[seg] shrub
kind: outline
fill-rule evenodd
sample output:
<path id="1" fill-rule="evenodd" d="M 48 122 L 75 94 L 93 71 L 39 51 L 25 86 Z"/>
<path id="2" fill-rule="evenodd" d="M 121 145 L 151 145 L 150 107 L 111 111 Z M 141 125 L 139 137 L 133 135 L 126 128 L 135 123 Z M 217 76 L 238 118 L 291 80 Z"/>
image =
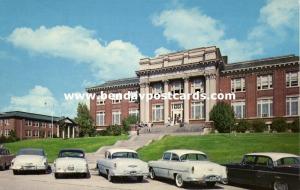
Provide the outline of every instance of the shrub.
<path id="1" fill-rule="evenodd" d="M 129 130 L 130 132 L 131 126 L 131 125 L 136 123 L 138 121 L 138 117 L 133 116 L 129 116 L 122 121 L 123 129 L 124 133 L 128 133 Z"/>
<path id="2" fill-rule="evenodd" d="M 287 130 L 288 126 L 288 124 L 286 122 L 285 118 L 279 117 L 277 118 L 275 118 L 272 123 L 271 126 L 271 131 L 284 132 Z"/>
<path id="3" fill-rule="evenodd" d="M 241 121 L 237 124 L 236 129 L 237 132 L 241 132 L 244 133 L 248 130 L 250 130 L 251 126 L 251 125 L 247 120 L 241 119 L 243 120 L 239 120 Z"/>
<path id="4" fill-rule="evenodd" d="M 234 116 L 234 112 L 231 106 L 228 104 L 224 102 L 218 102 L 212 109 L 210 113 L 210 119 L 214 122 L 214 126 L 217 131 L 218 129 L 218 132 L 223 133 L 230 132 L 230 128 L 234 126 L 235 122 Z"/>
<path id="5" fill-rule="evenodd" d="M 252 123 L 252 127 L 251 127 L 254 132 L 264 132 L 267 128 L 267 126 L 263 120 L 259 119 L 258 120 L 254 120 Z"/>
<path id="6" fill-rule="evenodd" d="M 299 117 L 293 121 L 294 122 L 290 124 L 289 127 L 290 128 L 292 132 L 296 133 L 300 131 L 299 118 Z"/>
<path id="7" fill-rule="evenodd" d="M 107 135 L 116 136 L 121 135 L 122 134 L 122 130 L 121 126 L 115 125 L 111 125 L 107 128 L 106 133 L 107 131 Z"/>

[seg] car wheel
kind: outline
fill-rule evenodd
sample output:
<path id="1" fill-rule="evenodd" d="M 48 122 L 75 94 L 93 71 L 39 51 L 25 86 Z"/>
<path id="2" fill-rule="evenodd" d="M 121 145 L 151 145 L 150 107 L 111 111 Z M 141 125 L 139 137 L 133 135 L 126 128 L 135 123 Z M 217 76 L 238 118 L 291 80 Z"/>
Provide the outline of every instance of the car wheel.
<path id="1" fill-rule="evenodd" d="M 18 170 L 13 170 L 13 174 L 15 175 L 19 175 L 20 174 Z"/>
<path id="2" fill-rule="evenodd" d="M 109 171 L 108 171 L 107 175 L 107 179 L 109 182 L 113 182 L 114 181 L 114 177 L 112 176 L 111 175 Z"/>
<path id="3" fill-rule="evenodd" d="M 148 173 L 150 173 L 150 177 L 151 179 L 155 179 L 156 177 L 155 173 L 153 168 L 150 168 L 150 172 Z"/>
<path id="4" fill-rule="evenodd" d="M 180 188 L 184 186 L 184 182 L 181 174 L 176 174 L 175 179 L 176 186 Z"/>
<path id="5" fill-rule="evenodd" d="M 138 182 L 142 182 L 144 178 L 142 177 L 144 176 L 138 176 L 137 179 Z"/>
<path id="6" fill-rule="evenodd" d="M 56 179 L 59 179 L 60 177 L 61 176 L 57 173 L 54 174 L 54 175 Z"/>
<path id="7" fill-rule="evenodd" d="M 216 183 L 217 182 L 206 182 L 206 186 L 210 188 L 214 187 Z"/>
<path id="8" fill-rule="evenodd" d="M 275 190 L 288 190 L 288 185 L 286 183 L 282 183 L 277 181 L 275 183 L 274 181 L 273 188 Z"/>
<path id="9" fill-rule="evenodd" d="M 10 165 L 8 164 L 6 165 L 5 163 L 5 169 L 9 169 Z"/>

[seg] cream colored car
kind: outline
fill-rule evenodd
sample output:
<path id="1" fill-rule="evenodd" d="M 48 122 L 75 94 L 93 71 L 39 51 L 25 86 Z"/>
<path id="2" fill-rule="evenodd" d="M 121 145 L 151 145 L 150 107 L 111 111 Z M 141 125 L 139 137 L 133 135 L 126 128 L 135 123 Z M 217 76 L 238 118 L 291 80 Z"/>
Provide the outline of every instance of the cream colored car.
<path id="1" fill-rule="evenodd" d="M 142 161 L 138 158 L 138 156 L 137 152 L 129 149 L 110 149 L 105 152 L 105 158 L 97 161 L 97 166 L 99 173 L 99 175 L 103 174 L 107 176 L 108 181 L 112 182 L 118 177 L 136 177 L 139 182 L 143 181 L 143 179 L 147 177 L 149 173 L 148 165 L 146 162 Z"/>
<path id="2" fill-rule="evenodd" d="M 187 182 L 203 183 L 212 188 L 217 182 L 221 182 L 225 183 L 227 180 L 227 176 L 226 167 L 220 165 L 212 162 L 207 159 L 207 155 L 201 151 L 189 150 L 169 150 L 164 153 L 162 159 L 157 161 L 149 161 L 150 177 L 151 179 L 155 179 L 156 177 L 160 177 L 167 178 L 175 180 L 175 185 L 182 188 L 185 184 Z"/>
<path id="3" fill-rule="evenodd" d="M 59 178 L 65 175 L 80 175 L 84 177 L 89 178 L 90 176 L 87 160 L 85 158 L 85 153 L 83 150 L 77 149 L 64 149 L 59 152 L 58 158 L 54 161 L 54 174 L 55 178 Z"/>
<path id="4" fill-rule="evenodd" d="M 14 175 L 17 175 L 25 171 L 34 171 L 38 172 L 47 173 L 48 169 L 48 163 L 46 155 L 44 150 L 42 149 L 38 149 L 29 148 L 25 149 L 20 149 L 16 157 L 12 160 L 11 164 L 11 168 L 13 171 Z"/>

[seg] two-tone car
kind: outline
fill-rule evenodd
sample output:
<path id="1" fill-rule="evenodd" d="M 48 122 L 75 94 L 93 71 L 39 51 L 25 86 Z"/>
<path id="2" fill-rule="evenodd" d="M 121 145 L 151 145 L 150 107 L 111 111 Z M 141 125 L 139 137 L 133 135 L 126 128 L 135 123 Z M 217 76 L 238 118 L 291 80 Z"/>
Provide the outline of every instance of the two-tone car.
<path id="1" fill-rule="evenodd" d="M 150 178 L 155 179 L 156 177 L 160 177 L 172 179 L 175 181 L 176 186 L 182 187 L 188 182 L 199 183 L 203 183 L 212 188 L 218 181 L 223 183 L 227 182 L 227 178 L 226 167 L 220 165 L 209 161 L 206 154 L 200 151 L 192 150 L 184 150 L 178 149 L 176 150 L 169 150 L 165 152 L 160 160 L 154 161 L 149 161 Z"/>
<path id="2" fill-rule="evenodd" d="M 144 178 L 146 178 L 149 174 L 148 164 L 145 162 L 139 159 L 137 152 L 133 150 L 127 149 L 110 149 L 105 152 L 105 158 L 97 161 L 97 166 L 99 173 L 99 175 L 103 175 L 102 174 L 107 176 L 108 181 L 112 182 L 118 177 L 136 177 L 136 178 L 138 182 L 142 182 Z"/>
<path id="3" fill-rule="evenodd" d="M 45 151 L 42 149 L 30 148 L 26 148 L 24 149 L 20 149 L 16 157 L 12 160 L 11 164 L 11 168 L 13 171 L 14 175 L 17 175 L 25 171 L 33 171 L 38 172 L 47 173 L 49 168 L 48 162 Z"/>
<path id="4" fill-rule="evenodd" d="M 11 154 L 9 150 L 6 148 L 2 147 L 1 149 L 0 147 L 0 170 L 3 170 L 8 169 L 11 164 L 11 162 L 15 156 L 16 155 Z"/>
<path id="5" fill-rule="evenodd" d="M 55 178 L 59 178 L 66 175 L 80 175 L 84 177 L 89 178 L 90 176 L 87 160 L 86 160 L 84 151 L 80 149 L 63 149 L 59 152 L 58 157 L 54 162 L 54 174 Z"/>
<path id="6" fill-rule="evenodd" d="M 227 169 L 228 173 L 228 179 L 229 183 L 233 183 L 274 189 L 275 190 L 296 190 L 300 189 L 300 159 L 298 155 L 283 153 L 265 152 L 260 153 L 253 153 L 245 154 L 241 162 L 237 163 L 226 164 Z"/>

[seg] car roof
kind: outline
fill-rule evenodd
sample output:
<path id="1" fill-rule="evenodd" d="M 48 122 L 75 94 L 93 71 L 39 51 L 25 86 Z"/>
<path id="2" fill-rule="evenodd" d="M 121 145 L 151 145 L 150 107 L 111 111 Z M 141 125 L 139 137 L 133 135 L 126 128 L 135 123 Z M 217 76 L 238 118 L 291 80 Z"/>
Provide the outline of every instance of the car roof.
<path id="1" fill-rule="evenodd" d="M 205 153 L 197 150 L 181 149 L 175 149 L 171 150 L 165 151 L 165 153 L 174 153 L 178 155 L 179 156 L 181 156 L 185 154 L 202 154 L 206 155 Z"/>
<path id="2" fill-rule="evenodd" d="M 138 153 L 136 151 L 129 149 L 125 149 L 119 148 L 117 149 L 108 149 L 107 151 L 111 153 L 112 154 L 118 152 L 127 152 Z"/>
<path id="3" fill-rule="evenodd" d="M 265 156 L 269 157 L 274 161 L 276 161 L 282 158 L 289 157 L 298 157 L 299 159 L 299 156 L 294 154 L 285 153 L 271 152 L 259 152 L 255 153 L 250 153 L 245 155 L 256 156 Z"/>
<path id="4" fill-rule="evenodd" d="M 44 151 L 44 149 L 38 148 L 22 148 L 19 150 L 33 150 L 40 151 Z"/>

